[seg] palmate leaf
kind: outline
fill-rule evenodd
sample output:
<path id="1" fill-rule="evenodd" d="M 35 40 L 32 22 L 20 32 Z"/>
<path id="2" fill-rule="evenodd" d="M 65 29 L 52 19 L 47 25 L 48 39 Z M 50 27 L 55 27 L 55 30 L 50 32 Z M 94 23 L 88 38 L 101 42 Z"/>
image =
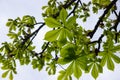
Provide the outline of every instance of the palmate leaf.
<path id="1" fill-rule="evenodd" d="M 81 57 L 83 56 L 79 57 L 76 59 L 76 61 L 79 65 L 81 69 L 86 70 L 87 64 L 87 58 L 85 57 Z"/>
<path id="2" fill-rule="evenodd" d="M 49 18 L 43 19 L 45 20 L 45 24 L 49 27 L 51 28 L 60 27 L 62 26 L 61 23 L 60 23 L 55 19 L 51 17 L 47 17 Z"/>
<path id="3" fill-rule="evenodd" d="M 73 61 L 67 68 L 64 72 L 63 70 L 59 72 L 61 74 L 59 75 L 57 80 L 71 80 L 71 77 L 70 77 L 73 72 Z"/>
<path id="4" fill-rule="evenodd" d="M 120 59 L 117 55 L 113 54 L 111 54 L 112 59 L 117 63 L 120 63 Z"/>
<path id="5" fill-rule="evenodd" d="M 71 56 L 72 59 L 75 55 L 75 50 L 74 52 L 75 46 L 74 44 L 68 44 L 70 43 L 67 44 L 61 49 L 60 54 L 61 57 L 67 57 Z"/>
<path id="6" fill-rule="evenodd" d="M 113 71 L 114 69 L 114 64 L 111 58 L 111 56 L 108 56 L 107 63 L 107 67 L 108 69 Z"/>
<path id="7" fill-rule="evenodd" d="M 73 59 L 69 57 L 64 57 L 66 58 L 59 58 L 57 62 L 62 65 L 64 65 L 72 61 Z"/>
<path id="8" fill-rule="evenodd" d="M 71 76 L 73 74 L 78 80 L 80 78 L 82 74 L 82 70 L 85 70 L 87 65 L 85 64 L 87 63 L 85 58 L 84 60 L 85 57 L 80 57 L 76 56 L 79 57 L 75 59 L 74 57 L 73 60 L 70 56 L 70 59 L 72 59 L 67 62 L 71 61 L 70 65 L 69 65 L 65 71 L 67 72 L 62 76 L 70 75 L 68 76 Z M 63 65 L 64 64 L 68 64 L 64 62 L 64 60 L 60 59 Z M 60 79 L 63 80 L 65 79 Z M 63 59 L 64 59 L 64 58 L 63 57 Z M 59 59 L 58 60 L 59 62 Z M 67 58 L 67 60 L 68 60 L 68 59 Z M 60 64 L 61 64 L 61 63 L 60 62 Z M 84 68 L 83 69 L 83 67 L 84 67 Z M 59 76 L 59 78 L 60 78 L 60 77 Z"/>
<path id="9" fill-rule="evenodd" d="M 106 55 L 107 56 L 103 56 L 100 64 L 102 65 L 100 66 L 104 66 L 106 63 L 108 56 Z"/>
<path id="10" fill-rule="evenodd" d="M 103 73 L 103 67 L 99 64 L 96 63 L 99 73 Z"/>
<path id="11" fill-rule="evenodd" d="M 61 47 L 66 44 L 67 40 L 67 38 L 65 37 L 67 37 L 65 29 L 62 29 L 57 43 L 59 47 Z"/>
<path id="12" fill-rule="evenodd" d="M 59 35 L 61 30 L 59 29 L 55 30 L 49 31 L 45 34 L 45 38 L 44 39 L 51 42 L 54 41 L 56 41 Z"/>
<path id="13" fill-rule="evenodd" d="M 57 79 L 58 80 L 72 80 L 71 77 L 72 76 L 66 75 L 66 71 L 63 71 L 63 70 L 59 72 L 60 74 Z"/>
<path id="14" fill-rule="evenodd" d="M 73 24 L 77 23 L 76 22 L 76 18 L 77 17 L 74 16 L 70 17 L 67 21 L 67 22 L 65 26 L 70 29 L 73 28 Z"/>
<path id="15" fill-rule="evenodd" d="M 13 80 L 13 75 L 12 70 L 9 75 L 9 80 Z"/>
<path id="16" fill-rule="evenodd" d="M 114 46 L 111 51 L 115 53 L 115 52 L 120 51 L 120 45 L 116 45 L 118 46 Z"/>
<path id="17" fill-rule="evenodd" d="M 72 42 L 73 38 L 74 37 L 72 32 L 67 29 L 65 29 L 66 35 L 66 36 L 69 40 L 70 41 Z"/>
<path id="18" fill-rule="evenodd" d="M 75 47 L 73 44 L 67 44 L 61 49 L 60 54 L 60 58 L 58 59 L 58 63 L 63 65 L 68 63 L 77 58 L 74 51 Z"/>
<path id="19" fill-rule="evenodd" d="M 68 15 L 67 11 L 63 8 L 62 9 L 60 12 L 60 16 L 59 14 L 61 21 L 62 19 L 62 21 L 65 26 L 66 20 L 66 19 Z"/>
<path id="20" fill-rule="evenodd" d="M 89 73 L 93 65 L 92 63 L 88 65 L 85 71 L 85 73 Z"/>
<path id="21" fill-rule="evenodd" d="M 103 73 L 103 67 L 102 67 L 97 59 L 96 59 L 91 62 L 89 64 L 86 69 L 86 73 L 90 72 L 91 70 L 91 75 L 92 75 L 94 79 L 98 79 L 97 78 L 99 75 L 99 73 Z"/>
<path id="22" fill-rule="evenodd" d="M 58 41 L 62 43 L 58 45 L 60 45 L 60 46 L 65 44 L 67 41 L 67 37 L 71 42 L 73 39 L 73 34 L 69 31 L 67 29 L 61 28 L 62 29 L 58 29 L 49 31 L 45 34 L 45 38 L 44 39 L 51 42 L 54 41 L 58 40 Z"/>
<path id="23" fill-rule="evenodd" d="M 96 64 L 94 64 L 92 70 L 91 75 L 92 73 L 92 76 L 96 79 L 98 76 L 98 70 Z"/>
<path id="24" fill-rule="evenodd" d="M 80 68 L 79 64 L 75 61 L 74 60 L 73 67 L 73 73 L 76 78 L 79 79 L 82 74 L 81 68 Z"/>

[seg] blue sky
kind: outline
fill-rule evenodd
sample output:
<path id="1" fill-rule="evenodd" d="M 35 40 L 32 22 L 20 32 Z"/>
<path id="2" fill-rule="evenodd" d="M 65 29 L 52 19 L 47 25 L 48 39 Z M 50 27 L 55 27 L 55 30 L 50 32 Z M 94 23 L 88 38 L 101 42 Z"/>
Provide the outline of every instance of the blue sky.
<path id="1" fill-rule="evenodd" d="M 0 44 L 4 41 L 10 41 L 10 40 L 6 35 L 8 31 L 7 27 L 5 25 L 6 21 L 7 23 L 8 18 L 13 18 L 13 19 L 19 16 L 20 17 L 21 17 L 25 15 L 30 15 L 35 16 L 38 21 L 42 22 L 43 20 L 41 14 L 42 12 L 41 7 L 44 5 L 46 5 L 48 0 L 0 0 Z M 36 70 L 33 70 L 31 66 L 30 65 L 28 66 L 20 66 L 19 63 L 17 67 L 18 73 L 18 74 L 14 76 L 14 80 L 56 80 L 56 79 L 58 75 L 59 74 L 52 76 L 48 76 L 47 72 L 46 72 L 44 68 L 41 72 L 40 72 Z M 105 68 L 104 69 L 104 73 L 99 76 L 97 80 L 119 80 L 120 78 L 119 76 L 120 72 L 120 65 L 116 64 L 116 67 L 114 72 L 110 71 Z M 42 41 L 43 43 L 43 39 L 45 32 L 49 29 L 46 27 L 44 27 L 40 32 L 36 38 L 35 37 L 34 43 L 35 45 L 40 46 L 41 46 Z M 97 21 L 97 17 L 95 16 L 92 17 L 94 18 L 90 18 L 87 20 L 91 22 L 87 24 L 80 23 L 84 26 L 89 26 L 89 27 L 93 25 L 93 26 L 95 25 L 94 22 Z M 89 75 L 91 74 L 83 74 L 80 80 L 93 80 L 93 78 Z M 8 78 L 6 79 L 2 79 L 0 76 L 0 80 L 8 80 Z M 1 75 L 3 71 L 0 70 L 0 75 Z M 35 49 L 39 51 L 39 47 Z M 59 66 L 58 69 L 60 68 Z"/>

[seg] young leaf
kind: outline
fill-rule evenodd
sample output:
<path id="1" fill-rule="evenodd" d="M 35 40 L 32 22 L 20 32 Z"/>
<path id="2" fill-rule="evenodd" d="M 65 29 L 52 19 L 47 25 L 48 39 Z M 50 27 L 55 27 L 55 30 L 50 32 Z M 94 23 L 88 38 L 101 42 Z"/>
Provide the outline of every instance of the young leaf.
<path id="1" fill-rule="evenodd" d="M 49 31 L 45 34 L 45 38 L 44 39 L 51 42 L 54 41 L 56 41 L 60 33 L 60 29 L 55 30 Z"/>
<path id="2" fill-rule="evenodd" d="M 98 76 L 98 71 L 96 65 L 94 64 L 92 69 L 92 73 L 91 71 L 92 76 L 96 79 Z"/>
<path id="3" fill-rule="evenodd" d="M 92 63 L 88 65 L 85 71 L 85 73 L 89 73 L 93 65 L 93 63 Z"/>
<path id="4" fill-rule="evenodd" d="M 51 17 L 44 19 L 45 20 L 45 24 L 49 27 L 51 28 L 60 27 L 62 26 L 61 23 L 58 22 L 58 21 Z"/>
<path id="5" fill-rule="evenodd" d="M 72 16 L 74 17 L 70 17 L 67 22 L 66 27 L 70 29 L 71 29 L 74 23 L 76 23 L 76 17 Z"/>
<path id="6" fill-rule="evenodd" d="M 108 69 L 113 71 L 114 69 L 114 64 L 111 58 L 111 56 L 108 56 L 107 63 L 107 67 Z"/>
<path id="7" fill-rule="evenodd" d="M 120 63 L 120 58 L 117 56 L 113 54 L 111 54 L 112 59 L 117 63 Z"/>
<path id="8" fill-rule="evenodd" d="M 13 74 L 11 70 L 9 77 L 9 80 L 13 80 Z"/>
<path id="9" fill-rule="evenodd" d="M 60 56 L 63 57 L 67 57 L 73 59 L 75 55 L 75 51 L 74 50 L 75 46 L 72 44 L 67 44 L 61 49 L 60 54 Z"/>
<path id="10" fill-rule="evenodd" d="M 71 57 L 70 59 L 66 58 L 59 58 L 57 62 L 62 65 L 64 65 L 70 62 L 71 61 Z"/>
<path id="11" fill-rule="evenodd" d="M 97 65 L 97 66 L 99 73 L 103 73 L 103 68 L 100 64 L 96 63 Z"/>
<path id="12" fill-rule="evenodd" d="M 57 77 L 57 80 L 62 80 L 64 76 L 65 75 L 61 74 Z"/>
<path id="13" fill-rule="evenodd" d="M 57 79 L 58 80 L 71 80 L 71 78 L 67 73 L 67 72 L 62 70 L 62 71 L 59 72 L 60 74 Z"/>
<path id="14" fill-rule="evenodd" d="M 63 70 L 59 72 L 60 74 L 57 79 L 58 80 L 63 80 L 65 72 L 65 70 L 64 72 Z"/>
<path id="15" fill-rule="evenodd" d="M 8 76 L 9 71 L 10 70 L 6 71 L 2 74 L 2 78 L 6 78 L 7 74 Z"/>
<path id="16" fill-rule="evenodd" d="M 71 42 L 73 39 L 73 33 L 70 31 L 66 29 L 65 28 L 66 34 L 66 35 Z"/>
<path id="17" fill-rule="evenodd" d="M 104 55 L 102 58 L 100 65 L 103 66 L 104 66 L 106 62 L 108 57 L 106 56 L 108 55 Z"/>
<path id="18" fill-rule="evenodd" d="M 81 69 L 86 70 L 87 66 L 87 61 L 86 57 L 80 57 L 75 60 L 78 62 L 78 63 Z"/>
<path id="19" fill-rule="evenodd" d="M 66 36 L 66 32 L 65 29 L 62 29 L 58 40 L 58 46 L 60 46 L 60 47 L 66 44 L 67 40 Z"/>
<path id="20" fill-rule="evenodd" d="M 78 80 L 82 74 L 82 72 L 78 63 L 74 62 L 73 67 L 73 71 L 74 75 Z"/>
<path id="21" fill-rule="evenodd" d="M 68 15 L 67 11 L 63 8 L 62 9 L 60 12 L 60 18 L 62 21 L 64 25 L 66 23 L 66 19 Z"/>

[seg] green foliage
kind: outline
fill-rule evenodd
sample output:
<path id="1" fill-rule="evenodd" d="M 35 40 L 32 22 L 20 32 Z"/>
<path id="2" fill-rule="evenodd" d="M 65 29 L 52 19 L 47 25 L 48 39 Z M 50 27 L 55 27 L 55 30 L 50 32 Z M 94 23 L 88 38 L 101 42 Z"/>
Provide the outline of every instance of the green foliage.
<path id="1" fill-rule="evenodd" d="M 55 20 L 55 19 L 50 17 L 50 18 L 45 19 L 46 25 L 52 28 L 59 27 L 61 27 L 61 24 Z"/>
<path id="2" fill-rule="evenodd" d="M 74 27 L 74 25 L 76 22 L 76 17 L 70 17 L 68 20 L 67 17 L 68 15 L 66 10 L 64 9 L 62 9 L 59 16 L 60 18 L 57 22 L 55 19 L 51 18 L 46 18 L 45 21 L 46 25 L 51 28 L 57 28 L 55 27 L 59 28 L 48 32 L 47 32 L 44 39 L 51 42 L 54 41 L 58 40 L 59 42 L 60 40 L 59 44 L 60 46 L 63 42 L 64 44 L 63 45 L 66 43 L 67 39 L 68 38 L 71 42 L 73 38 L 73 32 L 72 34 L 69 30 Z"/>
<path id="3" fill-rule="evenodd" d="M 56 61 L 54 59 L 53 61 L 47 64 L 48 65 L 46 69 L 47 72 L 48 70 L 48 74 L 51 75 L 56 73 Z"/>
<path id="4" fill-rule="evenodd" d="M 115 68 L 115 63 L 119 64 L 120 62 L 120 57 L 118 54 L 120 51 L 120 33 L 117 27 L 118 27 L 120 14 L 117 13 L 117 6 L 115 5 L 117 0 L 112 1 L 108 0 L 91 0 L 91 1 L 87 3 L 83 3 L 82 1 L 78 0 L 66 0 L 62 1 L 56 0 L 49 0 L 47 5 L 43 6 L 42 8 L 43 12 L 42 14 L 45 22 L 37 22 L 35 18 L 33 16 L 27 15 L 26 15 L 21 18 L 19 17 L 15 19 L 8 19 L 8 21 L 6 25 L 9 29 L 9 31 L 7 35 L 13 41 L 9 42 L 4 42 L 1 44 L 0 51 L 0 57 L 1 69 L 6 71 L 2 74 L 2 78 L 6 78 L 9 74 L 9 80 L 13 80 L 13 74 L 17 74 L 16 67 L 17 67 L 16 60 L 17 62 L 18 60 L 21 65 L 26 65 L 31 64 L 34 70 L 35 69 L 42 70 L 44 66 L 46 67 L 46 71 L 47 71 L 49 75 L 55 75 L 57 70 L 57 66 L 59 66 L 63 69 L 59 71 L 58 80 L 72 80 L 72 77 L 74 77 L 79 80 L 83 72 L 87 73 L 91 73 L 92 77 L 96 80 L 100 73 L 103 73 L 103 68 L 105 65 L 108 69 L 113 71 Z M 43 26 L 46 27 L 53 29 L 45 33 L 44 40 L 46 42 L 44 42 L 41 48 L 42 52 L 36 52 L 36 49 L 34 48 L 38 46 L 34 45 L 33 46 L 34 40 L 33 40 L 39 32 L 40 30 Z M 86 20 L 92 15 L 96 15 L 100 12 L 98 11 L 103 11 L 103 15 L 102 12 L 100 17 L 98 14 L 99 18 L 99 19 L 94 28 L 91 25 L 91 21 Z M 100 35 L 96 35 L 99 37 L 93 36 L 97 31 L 99 27 L 101 31 Z M 85 23 L 87 23 L 88 21 L 89 26 L 81 26 L 80 20 L 81 20 Z M 113 12 L 116 15 L 116 19 L 112 18 L 111 18 Z M 84 28 L 86 27 L 91 27 L 91 29 L 89 30 Z M 35 25 L 39 25 L 38 29 Z M 95 40 L 91 37 L 95 37 Z M 62 67 L 65 66 L 65 68 Z"/>

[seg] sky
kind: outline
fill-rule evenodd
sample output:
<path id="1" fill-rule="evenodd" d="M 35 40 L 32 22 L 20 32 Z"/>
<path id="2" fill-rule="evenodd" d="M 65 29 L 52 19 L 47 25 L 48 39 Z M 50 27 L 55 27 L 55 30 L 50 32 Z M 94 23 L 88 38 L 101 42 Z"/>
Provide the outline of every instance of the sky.
<path id="1" fill-rule="evenodd" d="M 44 5 L 46 5 L 48 0 L 0 0 L 0 44 L 5 41 L 10 41 L 10 39 L 5 35 L 8 33 L 8 29 L 5 25 L 6 21 L 7 23 L 8 18 L 12 18 L 14 19 L 18 17 L 21 17 L 25 15 L 30 15 L 36 17 L 37 21 L 43 22 L 43 20 L 41 14 L 42 12 L 41 7 Z M 14 80 L 57 80 L 58 73 L 57 75 L 49 76 L 45 70 L 45 68 L 41 71 L 40 72 L 37 70 L 33 70 L 31 66 L 32 65 L 24 66 L 20 66 L 18 63 L 17 68 L 18 74 L 14 76 Z M 97 79 L 98 80 L 120 80 L 119 73 L 120 75 L 120 65 L 116 64 L 115 63 L 115 68 L 114 72 L 107 70 L 105 66 L 104 71 L 102 75 L 101 73 Z M 34 44 L 38 46 L 38 47 L 35 49 L 39 51 L 40 49 L 39 45 L 40 46 L 42 45 L 41 43 L 43 42 L 43 38 L 46 31 L 48 31 L 48 29 L 49 28 L 45 27 L 43 28 L 42 28 L 38 35 L 34 40 Z M 97 15 L 92 15 L 93 18 L 90 18 L 87 20 L 91 23 L 85 24 L 81 22 L 81 25 L 85 26 L 89 26 L 91 29 L 91 26 L 94 26 L 96 21 L 97 21 L 97 16 L 101 14 L 101 13 Z M 91 76 L 90 74 L 83 74 L 81 78 L 79 79 L 82 80 L 94 80 Z M 4 79 L 0 77 L 0 80 L 8 80 L 8 78 L 6 79 Z M 1 75 L 3 71 L 1 69 L 0 71 L 0 75 Z M 97 38 L 97 37 L 98 36 L 94 37 Z M 60 69 L 60 67 L 57 68 Z M 76 80 L 75 78 L 74 80 Z M 98 33 L 99 35 L 99 32 Z"/>

